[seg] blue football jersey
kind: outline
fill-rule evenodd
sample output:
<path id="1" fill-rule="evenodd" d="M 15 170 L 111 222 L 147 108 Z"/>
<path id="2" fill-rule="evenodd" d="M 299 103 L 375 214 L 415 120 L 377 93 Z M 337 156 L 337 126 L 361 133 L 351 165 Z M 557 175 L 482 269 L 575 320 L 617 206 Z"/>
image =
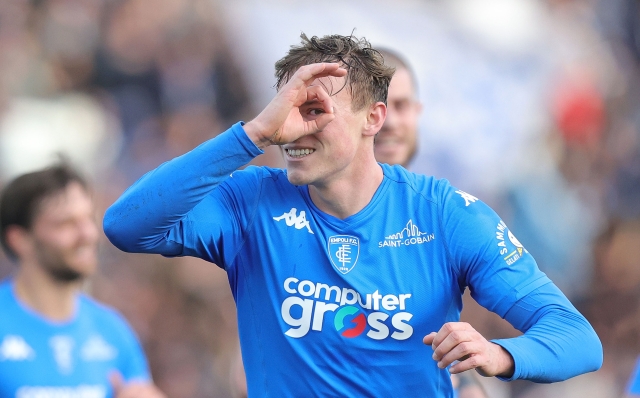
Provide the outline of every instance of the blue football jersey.
<path id="1" fill-rule="evenodd" d="M 633 372 L 630 378 L 629 383 L 627 387 L 627 392 L 630 394 L 636 395 L 640 395 L 640 359 L 638 359 L 635 370 Z"/>
<path id="2" fill-rule="evenodd" d="M 125 380 L 150 380 L 148 366 L 139 342 L 123 318 L 114 311 L 83 295 L 78 295 L 75 304 L 75 314 L 69 321 L 55 322 L 44 318 L 20 302 L 15 295 L 13 280 L 0 283 L 0 396 L 10 398 L 103 398 L 113 396 L 108 374 L 117 370 Z"/>
<path id="3" fill-rule="evenodd" d="M 281 397 L 391 397 L 396 396 L 453 397 L 449 371 L 438 368 L 422 338 L 447 322 L 459 320 L 464 289 L 469 287 L 475 300 L 500 315 L 528 334 L 517 339 L 496 340 L 511 353 L 517 366 L 513 377 L 550 382 L 597 366 L 599 341 L 586 321 L 536 265 L 535 261 L 495 212 L 471 194 L 455 188 L 445 180 L 414 174 L 399 166 L 381 165 L 385 177 L 368 205 L 358 213 L 341 220 L 318 209 L 309 196 L 308 187 L 291 185 L 284 170 L 260 167 L 234 171 L 260 152 L 237 124 L 230 131 L 145 175 L 112 206 L 105 216 L 105 231 L 114 244 L 126 251 L 140 251 L 175 256 L 198 256 L 225 268 L 237 306 L 240 338 L 250 397 L 276 396 Z M 559 339 L 567 338 L 565 327 L 572 328 L 570 337 L 593 347 L 595 354 L 584 362 L 547 365 L 542 363 L 555 355 L 554 331 L 549 334 L 549 323 L 573 325 L 558 327 Z M 529 358 L 533 348 L 542 361 Z"/>

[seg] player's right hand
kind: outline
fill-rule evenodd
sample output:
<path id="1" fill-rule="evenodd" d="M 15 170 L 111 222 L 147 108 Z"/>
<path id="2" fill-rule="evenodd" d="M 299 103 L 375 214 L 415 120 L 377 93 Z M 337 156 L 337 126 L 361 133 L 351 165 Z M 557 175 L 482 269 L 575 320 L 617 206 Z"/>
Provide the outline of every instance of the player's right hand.
<path id="1" fill-rule="evenodd" d="M 324 77 L 344 77 L 347 73 L 346 69 L 340 67 L 339 63 L 320 63 L 301 66 L 291 78 L 278 92 L 274 98 L 256 118 L 244 125 L 245 132 L 259 148 L 263 148 L 269 145 L 281 145 L 292 142 L 303 136 L 316 133 L 322 130 L 334 117 L 331 97 L 322 85 L 312 85 L 315 80 Z M 320 113 L 313 118 L 306 118 L 300 111 L 301 105 L 317 102 Z"/>
<path id="2" fill-rule="evenodd" d="M 122 376 L 118 371 L 114 371 L 109 377 L 114 392 L 113 397 L 116 398 L 167 398 L 165 394 L 158 389 L 154 384 L 148 382 L 136 381 L 125 383 Z"/>

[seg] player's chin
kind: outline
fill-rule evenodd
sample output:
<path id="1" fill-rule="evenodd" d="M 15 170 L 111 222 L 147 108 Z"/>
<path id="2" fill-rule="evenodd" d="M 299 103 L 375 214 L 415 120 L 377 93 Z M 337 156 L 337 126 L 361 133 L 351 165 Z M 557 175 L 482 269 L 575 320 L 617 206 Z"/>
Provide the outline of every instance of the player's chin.
<path id="1" fill-rule="evenodd" d="M 294 167 L 287 169 L 287 175 L 288 179 L 291 184 L 300 186 L 303 185 L 307 185 L 311 183 L 312 179 L 308 173 L 302 170 L 298 170 Z"/>

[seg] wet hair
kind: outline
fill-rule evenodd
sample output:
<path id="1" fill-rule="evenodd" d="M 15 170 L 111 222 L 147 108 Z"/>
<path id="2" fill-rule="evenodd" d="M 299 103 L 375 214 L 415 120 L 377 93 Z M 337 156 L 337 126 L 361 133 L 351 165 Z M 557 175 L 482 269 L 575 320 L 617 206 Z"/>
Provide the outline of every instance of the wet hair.
<path id="1" fill-rule="evenodd" d="M 41 203 L 46 199 L 58 194 L 66 188 L 71 182 L 78 182 L 84 189 L 88 190 L 87 181 L 63 159 L 54 165 L 42 170 L 29 173 L 19 176 L 6 185 L 0 196 L 0 243 L 9 257 L 15 260 L 17 256 L 8 244 L 6 238 L 6 231 L 9 226 L 16 225 L 29 231 L 38 213 Z"/>
<path id="2" fill-rule="evenodd" d="M 385 65 L 392 67 L 397 71 L 399 69 L 405 69 L 409 73 L 414 90 L 417 96 L 418 88 L 418 84 L 415 72 L 406 59 L 401 55 L 397 52 L 388 48 L 378 47 L 378 51 L 383 57 Z"/>
<path id="3" fill-rule="evenodd" d="M 384 64 L 383 58 L 379 51 L 371 47 L 370 43 L 364 38 L 359 39 L 353 36 L 331 35 L 320 37 L 314 36 L 309 39 L 303 32 L 301 36 L 301 44 L 292 46 L 287 54 L 275 64 L 276 87 L 279 89 L 286 84 L 296 71 L 302 66 L 315 63 L 330 62 L 340 63 L 347 71 L 345 85 L 336 90 L 332 87 L 328 89 L 330 95 L 335 95 L 347 86 L 352 99 L 352 111 L 358 111 L 377 102 L 382 102 L 386 104 L 388 87 L 395 69 Z"/>

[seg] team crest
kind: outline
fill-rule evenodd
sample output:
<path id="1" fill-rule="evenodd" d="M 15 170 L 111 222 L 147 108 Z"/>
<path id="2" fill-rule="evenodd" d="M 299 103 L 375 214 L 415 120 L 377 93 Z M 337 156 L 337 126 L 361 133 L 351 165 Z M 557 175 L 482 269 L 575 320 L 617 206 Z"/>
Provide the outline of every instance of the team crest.
<path id="1" fill-rule="evenodd" d="M 359 254 L 359 238 L 348 235 L 337 235 L 329 238 L 328 243 L 328 250 L 332 264 L 341 274 L 346 274 L 354 268 L 357 262 Z"/>

